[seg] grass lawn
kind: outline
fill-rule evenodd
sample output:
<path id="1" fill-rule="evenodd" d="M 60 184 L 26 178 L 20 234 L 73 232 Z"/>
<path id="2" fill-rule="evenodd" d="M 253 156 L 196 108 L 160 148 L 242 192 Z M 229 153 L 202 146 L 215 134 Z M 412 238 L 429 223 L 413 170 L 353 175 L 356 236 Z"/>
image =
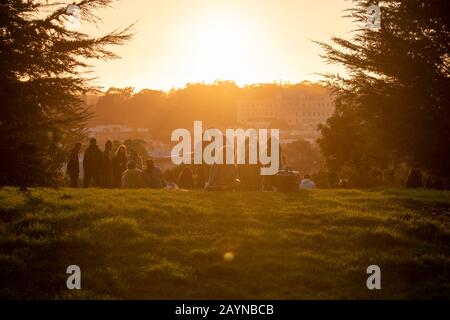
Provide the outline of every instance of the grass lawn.
<path id="1" fill-rule="evenodd" d="M 0 298 L 32 298 L 195 299 L 348 299 L 450 298 L 450 192 L 419 190 L 320 190 L 291 193 L 230 192 L 216 193 L 201 191 L 66 189 L 32 189 L 32 201 L 12 188 L 1 188 L 0 193 Z M 66 267 L 74 264 L 81 267 L 81 290 L 67 290 L 66 285 Z M 381 290 L 368 290 L 366 286 L 366 268 L 373 263 L 381 268 Z"/>

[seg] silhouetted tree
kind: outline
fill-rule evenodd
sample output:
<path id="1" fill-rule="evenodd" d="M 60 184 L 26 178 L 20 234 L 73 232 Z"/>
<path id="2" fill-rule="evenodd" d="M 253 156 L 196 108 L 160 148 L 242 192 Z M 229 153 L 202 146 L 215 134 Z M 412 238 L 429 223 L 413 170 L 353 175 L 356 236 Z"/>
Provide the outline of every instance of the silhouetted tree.
<path id="1" fill-rule="evenodd" d="M 332 38 L 332 44 L 321 43 L 326 61 L 344 66 L 348 72 L 348 76 L 327 75 L 326 83 L 336 89 L 336 113 L 322 129 L 323 138 L 319 141 L 329 166 L 338 169 L 344 166 L 351 166 L 362 172 L 374 167 L 383 168 L 393 161 L 401 160 L 439 176 L 450 176 L 450 103 L 449 53 L 450 39 L 449 35 L 450 4 L 448 0 L 423 1 L 419 0 L 387 0 L 377 2 L 381 9 L 381 30 L 376 30 L 366 27 L 367 9 L 374 1 L 354 0 L 354 7 L 349 10 L 349 17 L 353 18 L 360 27 L 351 40 Z"/>
<path id="2" fill-rule="evenodd" d="M 310 174 L 314 172 L 320 171 L 323 167 L 323 157 L 318 147 L 313 145 L 306 140 L 298 140 L 283 146 L 283 155 L 286 159 L 288 166 L 294 169 L 299 171 L 303 174 Z"/>
<path id="3" fill-rule="evenodd" d="M 107 59 L 116 58 L 115 54 L 107 48 L 111 45 L 121 45 L 131 38 L 130 27 L 112 32 L 97 38 L 67 27 L 67 22 L 73 13 L 66 4 L 50 4 L 44 1 L 3 0 L 0 4 L 0 99 L 1 103 L 0 114 L 0 185 L 18 185 L 22 187 L 41 185 L 56 186 L 62 175 L 61 165 L 65 159 L 63 152 L 65 138 L 82 133 L 83 125 L 89 117 L 89 113 L 82 101 L 82 96 L 96 89 L 90 83 L 89 73 L 91 69 L 88 63 L 89 59 Z M 99 24 L 101 20 L 93 11 L 109 6 L 113 0 L 84 0 L 74 3 L 79 9 L 83 23 Z"/>

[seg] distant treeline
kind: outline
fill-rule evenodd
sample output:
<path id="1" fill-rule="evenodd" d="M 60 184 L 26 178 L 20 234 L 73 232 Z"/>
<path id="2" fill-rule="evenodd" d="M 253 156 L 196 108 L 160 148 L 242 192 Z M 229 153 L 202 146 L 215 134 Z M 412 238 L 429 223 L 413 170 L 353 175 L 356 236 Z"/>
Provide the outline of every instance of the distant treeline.
<path id="1" fill-rule="evenodd" d="M 211 84 L 205 84 L 199 83 L 186 85 L 184 88 L 174 89 L 168 92 L 146 89 L 134 93 L 132 88 L 110 88 L 104 95 L 100 97 L 94 109 L 94 116 L 89 125 L 106 124 L 124 124 L 129 126 L 150 128 L 154 137 L 164 140 L 169 139 L 171 131 L 179 127 L 191 128 L 194 120 L 202 120 L 206 127 L 233 127 L 237 126 L 236 117 L 236 108 L 239 100 L 248 99 L 267 99 L 274 98 L 281 90 L 298 89 L 303 89 L 312 94 L 319 91 L 323 91 L 323 87 L 318 84 L 313 84 L 305 81 L 300 84 L 257 84 L 240 87 L 231 81 L 217 81 Z"/>

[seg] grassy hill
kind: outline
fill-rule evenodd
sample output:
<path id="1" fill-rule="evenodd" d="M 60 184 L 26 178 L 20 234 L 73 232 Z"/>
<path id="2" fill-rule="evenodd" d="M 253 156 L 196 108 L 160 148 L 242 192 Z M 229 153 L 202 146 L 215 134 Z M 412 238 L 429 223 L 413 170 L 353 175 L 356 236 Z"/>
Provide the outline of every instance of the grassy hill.
<path id="1" fill-rule="evenodd" d="M 32 189 L 32 200 L 20 194 L 14 188 L 1 188 L 0 193 L 0 298 L 113 298 L 136 299 L 252 299 L 357 298 L 450 298 L 450 193 L 424 190 L 316 190 L 288 194 L 251 192 L 237 192 L 213 193 L 201 191 L 66 189 Z M 82 273 L 81 290 L 66 290 L 66 267 L 73 264 L 79 265 Z M 373 264 L 380 265 L 382 290 L 368 290 L 366 286 L 366 268 Z"/>

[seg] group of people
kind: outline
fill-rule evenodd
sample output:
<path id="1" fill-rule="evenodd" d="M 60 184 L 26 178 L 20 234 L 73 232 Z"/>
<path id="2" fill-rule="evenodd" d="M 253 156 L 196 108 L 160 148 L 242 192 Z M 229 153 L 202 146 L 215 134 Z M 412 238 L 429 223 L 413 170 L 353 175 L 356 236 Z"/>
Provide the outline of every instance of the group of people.
<path id="1" fill-rule="evenodd" d="M 292 191 L 297 188 L 302 189 L 313 189 L 317 187 L 307 174 L 300 182 L 287 170 L 283 170 L 284 176 L 260 176 L 261 165 L 257 164 L 232 165 L 228 164 L 203 164 L 192 166 L 184 165 L 179 168 L 173 183 L 164 181 L 161 170 L 155 166 L 152 160 L 143 161 L 142 157 L 134 150 L 127 150 L 126 145 L 121 145 L 113 153 L 113 144 L 111 140 L 106 141 L 103 152 L 99 147 L 95 138 L 92 138 L 84 153 L 82 164 L 84 173 L 83 187 L 87 188 L 93 184 L 100 187 L 107 188 L 172 188 L 218 190 L 236 189 L 257 191 L 261 190 L 266 191 L 281 190 Z M 79 187 L 80 173 L 79 155 L 82 147 L 81 143 L 76 143 L 70 153 L 67 168 L 67 173 L 70 179 L 70 186 L 75 188 Z M 290 187 L 292 182 L 298 187 Z"/>
<path id="2" fill-rule="evenodd" d="M 315 189 L 316 185 L 310 175 L 306 174 L 303 179 L 299 179 L 298 172 L 287 169 L 280 169 L 276 175 L 261 176 L 261 164 L 225 164 L 225 159 L 223 159 L 222 164 L 215 163 L 211 165 L 202 164 L 193 166 L 183 165 L 180 169 L 176 183 L 177 186 L 183 189 L 191 189 L 222 190 L 232 190 L 236 189 L 250 191 L 279 191 L 286 192 L 305 189 Z M 222 155 L 226 154 L 222 151 Z"/>
<path id="3" fill-rule="evenodd" d="M 135 150 L 127 150 L 125 145 L 119 146 L 113 155 L 113 144 L 111 140 L 106 141 L 104 150 L 103 151 L 98 147 L 96 139 L 92 138 L 89 143 L 89 145 L 85 151 L 82 164 L 84 173 L 83 187 L 87 188 L 93 183 L 97 186 L 107 188 L 163 188 L 163 182 L 161 170 L 154 166 L 153 160 L 147 160 L 144 167 L 143 159 L 138 154 Z M 76 143 L 70 153 L 67 168 L 67 173 L 70 179 L 70 186 L 76 188 L 79 186 L 80 171 L 79 156 L 82 147 L 81 143 Z"/>

